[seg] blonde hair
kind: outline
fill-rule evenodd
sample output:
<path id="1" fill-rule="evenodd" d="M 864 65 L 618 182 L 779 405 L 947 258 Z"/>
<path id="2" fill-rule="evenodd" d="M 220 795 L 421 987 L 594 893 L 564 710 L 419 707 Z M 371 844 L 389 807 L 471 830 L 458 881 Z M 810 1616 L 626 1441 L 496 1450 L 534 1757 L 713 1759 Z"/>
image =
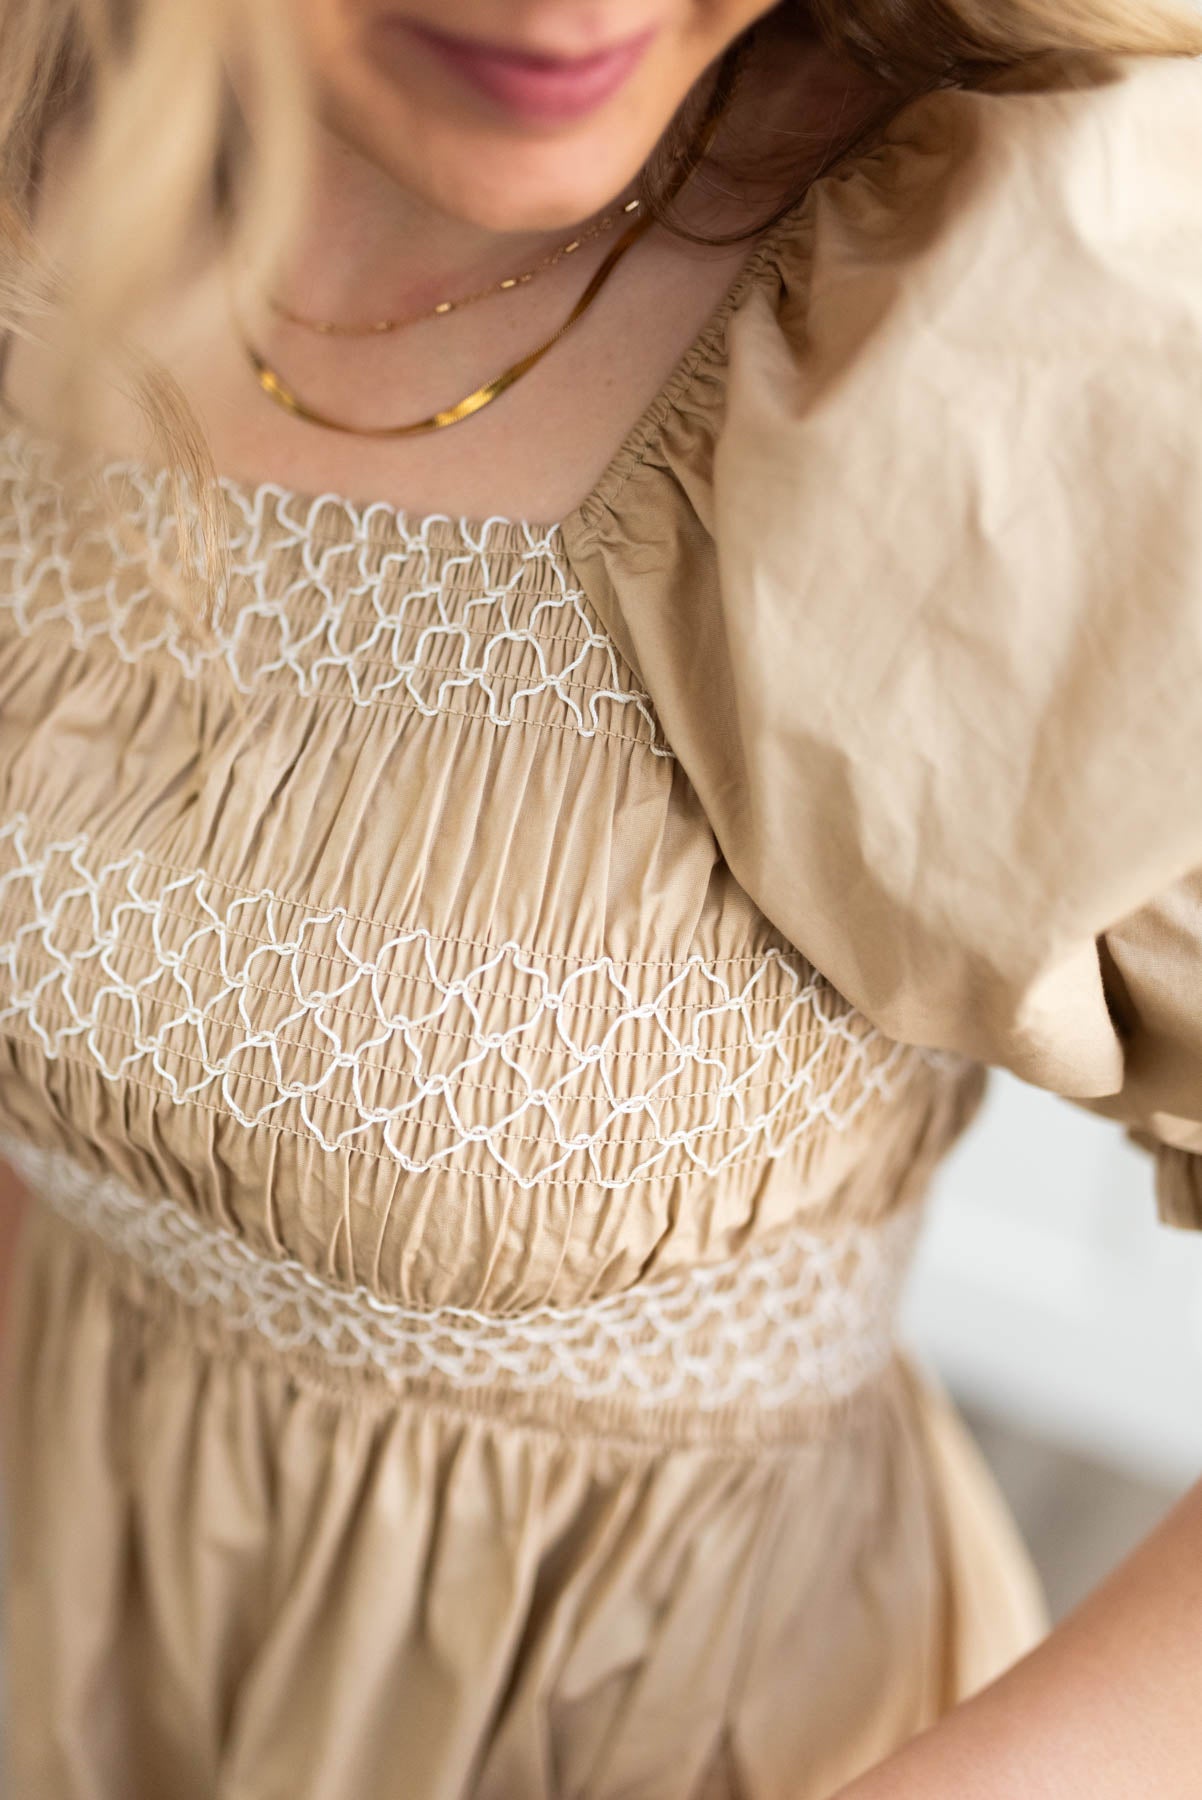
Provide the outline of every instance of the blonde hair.
<path id="1" fill-rule="evenodd" d="M 306 148 L 304 77 L 287 18 L 287 0 L 0 0 L 0 330 L 53 341 L 75 419 L 86 432 L 88 372 L 121 342 L 122 323 L 178 264 L 220 167 L 230 175 L 229 202 L 221 214 L 226 249 L 258 268 L 267 268 L 288 236 Z M 1202 14 L 1186 0 L 784 0 L 783 7 L 838 55 L 870 72 L 894 106 L 932 85 L 972 81 L 974 73 L 1057 50 L 1160 55 L 1202 54 Z M 38 252 L 31 223 L 42 147 L 50 127 L 66 116 L 80 133 L 70 195 L 69 266 L 50 267 Z M 208 454 L 184 400 L 162 369 L 129 367 L 162 462 L 183 474 L 195 494 L 207 488 Z"/>
<path id="2" fill-rule="evenodd" d="M 946 79 L 970 81 L 975 71 L 1019 62 L 1050 51 L 1091 51 L 1120 55 L 1202 55 L 1202 13 L 1188 0 L 805 0 L 805 5 L 827 43 L 892 82 L 913 90 Z"/>
<path id="3" fill-rule="evenodd" d="M 230 237 L 247 256 L 268 260 L 286 238 L 304 145 L 302 74 L 286 19 L 286 0 L 0 0 L 0 196 L 5 254 L 0 302 L 23 302 L 35 318 L 45 307 L 47 272 L 30 263 L 29 213 L 43 138 L 62 112 L 80 110 L 85 133 L 72 200 L 71 258 L 67 274 L 84 352 L 111 341 L 134 296 L 152 292 L 184 249 L 185 232 L 221 158 L 251 114 L 255 151 L 238 159 L 238 192 L 229 217 Z M 1187 0 L 785 0 L 786 7 L 810 20 L 830 49 L 868 68 L 900 99 L 947 79 L 972 79 L 972 71 L 1054 50 L 1088 49 L 1179 56 L 1202 53 L 1202 14 Z"/>

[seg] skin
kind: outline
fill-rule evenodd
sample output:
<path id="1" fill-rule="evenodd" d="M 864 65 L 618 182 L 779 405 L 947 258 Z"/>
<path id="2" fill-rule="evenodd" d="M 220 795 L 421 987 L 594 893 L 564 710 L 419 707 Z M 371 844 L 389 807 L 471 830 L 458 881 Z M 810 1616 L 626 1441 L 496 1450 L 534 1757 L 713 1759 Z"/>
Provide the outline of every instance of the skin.
<path id="1" fill-rule="evenodd" d="M 479 286 L 534 260 L 628 188 L 684 98 L 730 41 L 768 9 L 758 0 L 399 0 L 291 0 L 315 99 L 315 152 L 295 246 L 277 284 L 292 305 L 325 317 L 375 318 Z M 298 489 L 384 498 L 411 510 L 554 519 L 578 504 L 732 281 L 750 246 L 700 251 L 657 229 L 642 241 L 583 327 L 497 405 L 466 426 L 409 444 L 336 437 L 291 421 L 257 393 L 231 334 L 219 287 L 183 280 L 141 324 L 145 343 L 169 365 L 204 425 L 218 467 L 247 479 L 273 479 Z M 1202 1665 L 1202 1486 L 1080 1610 L 1009 1674 L 844 1792 L 842 1800 L 1195 1800 L 1200 1790 L 1197 1671 Z M 332 343 L 277 323 L 266 346 L 302 391 L 348 418 L 376 422 L 381 414 L 418 416 L 465 392 L 552 330 L 607 247 L 603 243 L 525 289 L 520 302 L 492 302 L 394 339 Z M 657 40 L 630 83 L 589 117 L 554 125 L 516 121 L 423 57 L 386 54 L 381 25 L 388 10 L 460 35 L 522 48 L 577 54 L 657 25 Z M 877 100 L 865 80 L 784 32 L 749 71 L 737 121 L 743 151 L 770 172 L 785 148 L 794 177 L 837 118 L 843 124 Z M 688 221 L 711 231 L 751 228 L 773 198 L 771 174 L 755 189 L 719 168 L 687 195 Z M 35 419 L 46 401 L 47 375 L 23 346 L 8 371 L 11 398 Z M 0 1303 L 7 1287 L 5 1261 L 21 1201 L 0 1170 Z M 115 405 L 109 425 L 115 449 L 133 432 L 130 419 Z M 49 203 L 41 226 L 52 245 L 56 219 Z M 69 180 L 68 150 L 47 168 Z"/>
<path id="2" fill-rule="evenodd" d="M 385 0 L 291 0 L 312 82 L 315 130 L 301 213 L 290 254 L 271 287 L 304 314 L 351 321 L 412 313 L 530 266 L 630 188 L 644 161 L 697 79 L 764 8 L 763 0 L 465 0 L 446 5 L 410 0 L 412 18 L 485 41 L 571 50 L 612 43 L 654 24 L 660 32 L 631 81 L 589 117 L 558 124 L 520 122 L 448 74 L 418 48 L 385 64 L 379 44 Z M 224 284 L 212 273 L 183 282 L 140 322 L 136 334 L 173 375 L 194 407 L 219 470 L 248 481 L 274 480 L 301 492 L 385 500 L 410 512 L 560 520 L 586 497 L 630 429 L 727 291 L 752 247 L 756 228 L 825 148 L 836 119 L 845 126 L 880 103 L 865 79 L 802 39 L 785 15 L 767 21 L 764 48 L 746 74 L 720 155 L 681 196 L 684 222 L 707 235 L 751 234 L 732 246 L 702 249 L 657 226 L 639 243 L 581 325 L 506 396 L 462 427 L 413 440 L 377 442 L 325 432 L 291 419 L 258 393 L 230 327 Z M 255 326 L 258 345 L 306 399 L 347 422 L 376 425 L 424 416 L 472 391 L 555 331 L 612 242 L 601 238 L 515 294 L 380 339 L 319 337 L 265 314 Z M 9 394 L 28 416 L 42 419 L 52 382 L 31 348 L 15 346 L 8 373 Z M 69 147 L 49 159 L 40 223 L 53 252 L 55 193 L 70 191 Z M 137 453 L 142 424 L 115 392 L 105 435 L 115 453 Z M 243 302 L 254 304 L 253 283 L 242 283 Z"/>
<path id="3" fill-rule="evenodd" d="M 454 0 L 448 5 L 416 0 L 292 0 L 324 118 L 330 129 L 410 200 L 452 219 L 498 233 L 557 231 L 601 209 L 635 178 L 675 112 L 709 66 L 745 28 L 770 10 L 763 0 Z M 474 94 L 423 48 L 389 31 L 389 15 L 459 36 L 557 55 L 580 56 L 658 25 L 656 38 L 630 81 L 607 103 L 578 122 L 539 125 L 513 119 L 495 104 Z"/>

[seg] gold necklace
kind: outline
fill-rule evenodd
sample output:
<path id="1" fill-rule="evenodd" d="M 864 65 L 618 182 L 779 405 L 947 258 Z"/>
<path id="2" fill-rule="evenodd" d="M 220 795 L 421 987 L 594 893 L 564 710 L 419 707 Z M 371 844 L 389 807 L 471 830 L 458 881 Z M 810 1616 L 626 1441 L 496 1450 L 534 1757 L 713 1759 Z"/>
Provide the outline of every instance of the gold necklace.
<path id="1" fill-rule="evenodd" d="M 252 342 L 231 295 L 231 310 L 239 340 L 262 391 L 281 408 L 308 423 L 346 434 L 379 439 L 407 438 L 439 430 L 463 421 L 489 405 L 545 357 L 558 341 L 585 315 L 624 256 L 654 223 L 648 216 L 636 221 L 608 254 L 559 328 L 532 351 L 458 402 L 423 419 L 396 425 L 365 427 L 338 420 L 303 400 L 271 365 Z"/>
<path id="2" fill-rule="evenodd" d="M 266 304 L 274 314 L 292 324 L 322 335 L 351 337 L 383 335 L 456 313 L 470 306 L 530 284 L 540 274 L 546 272 L 614 228 L 624 217 L 639 212 L 643 202 L 636 198 L 579 231 L 575 237 L 547 255 L 527 270 L 506 277 L 489 286 L 453 299 L 445 299 L 422 311 L 405 317 L 383 319 L 366 323 L 349 323 L 301 315 L 274 297 L 267 297 Z"/>
<path id="3" fill-rule="evenodd" d="M 483 410 L 534 368 L 588 311 L 624 257 L 655 222 L 646 214 L 637 218 L 604 258 L 566 318 L 553 334 L 513 364 L 457 402 L 422 419 L 397 425 L 362 427 L 339 420 L 303 400 L 256 347 L 240 315 L 227 271 L 227 296 L 235 332 L 261 391 L 274 403 L 293 416 L 327 430 L 372 439 L 402 439 L 430 433 L 458 424 Z M 725 57 L 706 109 L 699 139 L 692 153 L 683 159 L 665 198 L 674 199 L 708 153 L 742 76 L 747 51 L 744 45 Z"/>

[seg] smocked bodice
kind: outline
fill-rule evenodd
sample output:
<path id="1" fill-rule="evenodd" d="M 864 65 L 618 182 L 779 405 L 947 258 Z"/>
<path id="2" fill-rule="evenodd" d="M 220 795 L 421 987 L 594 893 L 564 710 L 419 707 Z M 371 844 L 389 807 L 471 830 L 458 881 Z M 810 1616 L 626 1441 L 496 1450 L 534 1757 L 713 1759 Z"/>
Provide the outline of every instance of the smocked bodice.
<path id="1" fill-rule="evenodd" d="M 907 1198 L 915 1150 L 963 1112 L 964 1065 L 891 1042 L 854 1011 L 763 918 L 733 878 L 642 686 L 581 592 L 559 532 L 496 520 L 473 524 L 223 483 L 230 558 L 211 631 L 190 617 L 168 480 L 134 465 L 110 466 L 86 501 L 46 480 L 44 447 L 14 431 L 0 467 L 0 1031 L 6 1148 L 59 1209 L 184 1296 L 286 1351 L 383 1378 L 573 1404 L 597 1400 L 682 1427 L 747 1403 L 782 1423 L 851 1392 L 891 1354 L 892 1304 L 914 1222 Z"/>

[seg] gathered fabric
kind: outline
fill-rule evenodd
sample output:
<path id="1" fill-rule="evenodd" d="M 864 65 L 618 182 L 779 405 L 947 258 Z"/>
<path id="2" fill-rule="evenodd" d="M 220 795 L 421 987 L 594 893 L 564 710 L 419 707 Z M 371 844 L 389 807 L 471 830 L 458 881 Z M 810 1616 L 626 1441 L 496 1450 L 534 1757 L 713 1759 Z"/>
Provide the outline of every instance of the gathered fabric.
<path id="1" fill-rule="evenodd" d="M 952 1407 L 897 1342 L 896 1313 L 934 1168 L 975 1116 L 992 1063 L 1116 1116 L 1155 1150 L 1164 1216 L 1194 1224 L 1198 1021 L 1183 974 L 1198 945 L 1193 746 L 1172 703 L 1198 659 L 1195 422 L 1202 270 L 1185 154 L 1202 130 L 1196 62 L 1051 56 L 973 89 L 923 95 L 775 225 L 583 506 L 559 523 L 409 517 L 395 507 L 222 480 L 229 571 L 207 637 L 190 634 L 168 590 L 192 550 L 162 470 L 109 461 L 78 491 L 34 430 L 13 418 L 0 440 L 0 1152 L 33 1191 L 4 1369 L 9 1789 L 23 1800 L 378 1800 L 824 1799 L 1028 1649 L 1047 1622 L 1026 1554 Z"/>
<path id="2" fill-rule="evenodd" d="M 555 530 L 429 521 L 226 485 L 232 583 L 213 642 L 186 639 L 138 553 L 115 554 L 107 511 L 172 557 L 165 479 L 111 466 L 91 504 L 55 489 L 44 446 L 15 429 L 4 444 L 0 875 L 1 1151 L 39 1201 L 24 1240 L 8 1375 L 10 1790 L 28 1796 L 432 1796 L 784 1791 L 800 1768 L 816 1795 L 926 1721 L 1039 1628 L 1034 1587 L 949 1412 L 898 1356 L 894 1322 L 929 1167 L 975 1111 L 983 1073 L 961 1057 L 897 1043 L 854 1012 L 732 880 L 647 696 L 588 605 Z M 981 1539 L 992 1590 L 960 1616 L 948 1535 Z M 974 1498 L 952 1525 L 930 1463 L 938 1442 Z M 833 1685 L 860 1696 L 843 1726 L 828 1716 Z"/>

